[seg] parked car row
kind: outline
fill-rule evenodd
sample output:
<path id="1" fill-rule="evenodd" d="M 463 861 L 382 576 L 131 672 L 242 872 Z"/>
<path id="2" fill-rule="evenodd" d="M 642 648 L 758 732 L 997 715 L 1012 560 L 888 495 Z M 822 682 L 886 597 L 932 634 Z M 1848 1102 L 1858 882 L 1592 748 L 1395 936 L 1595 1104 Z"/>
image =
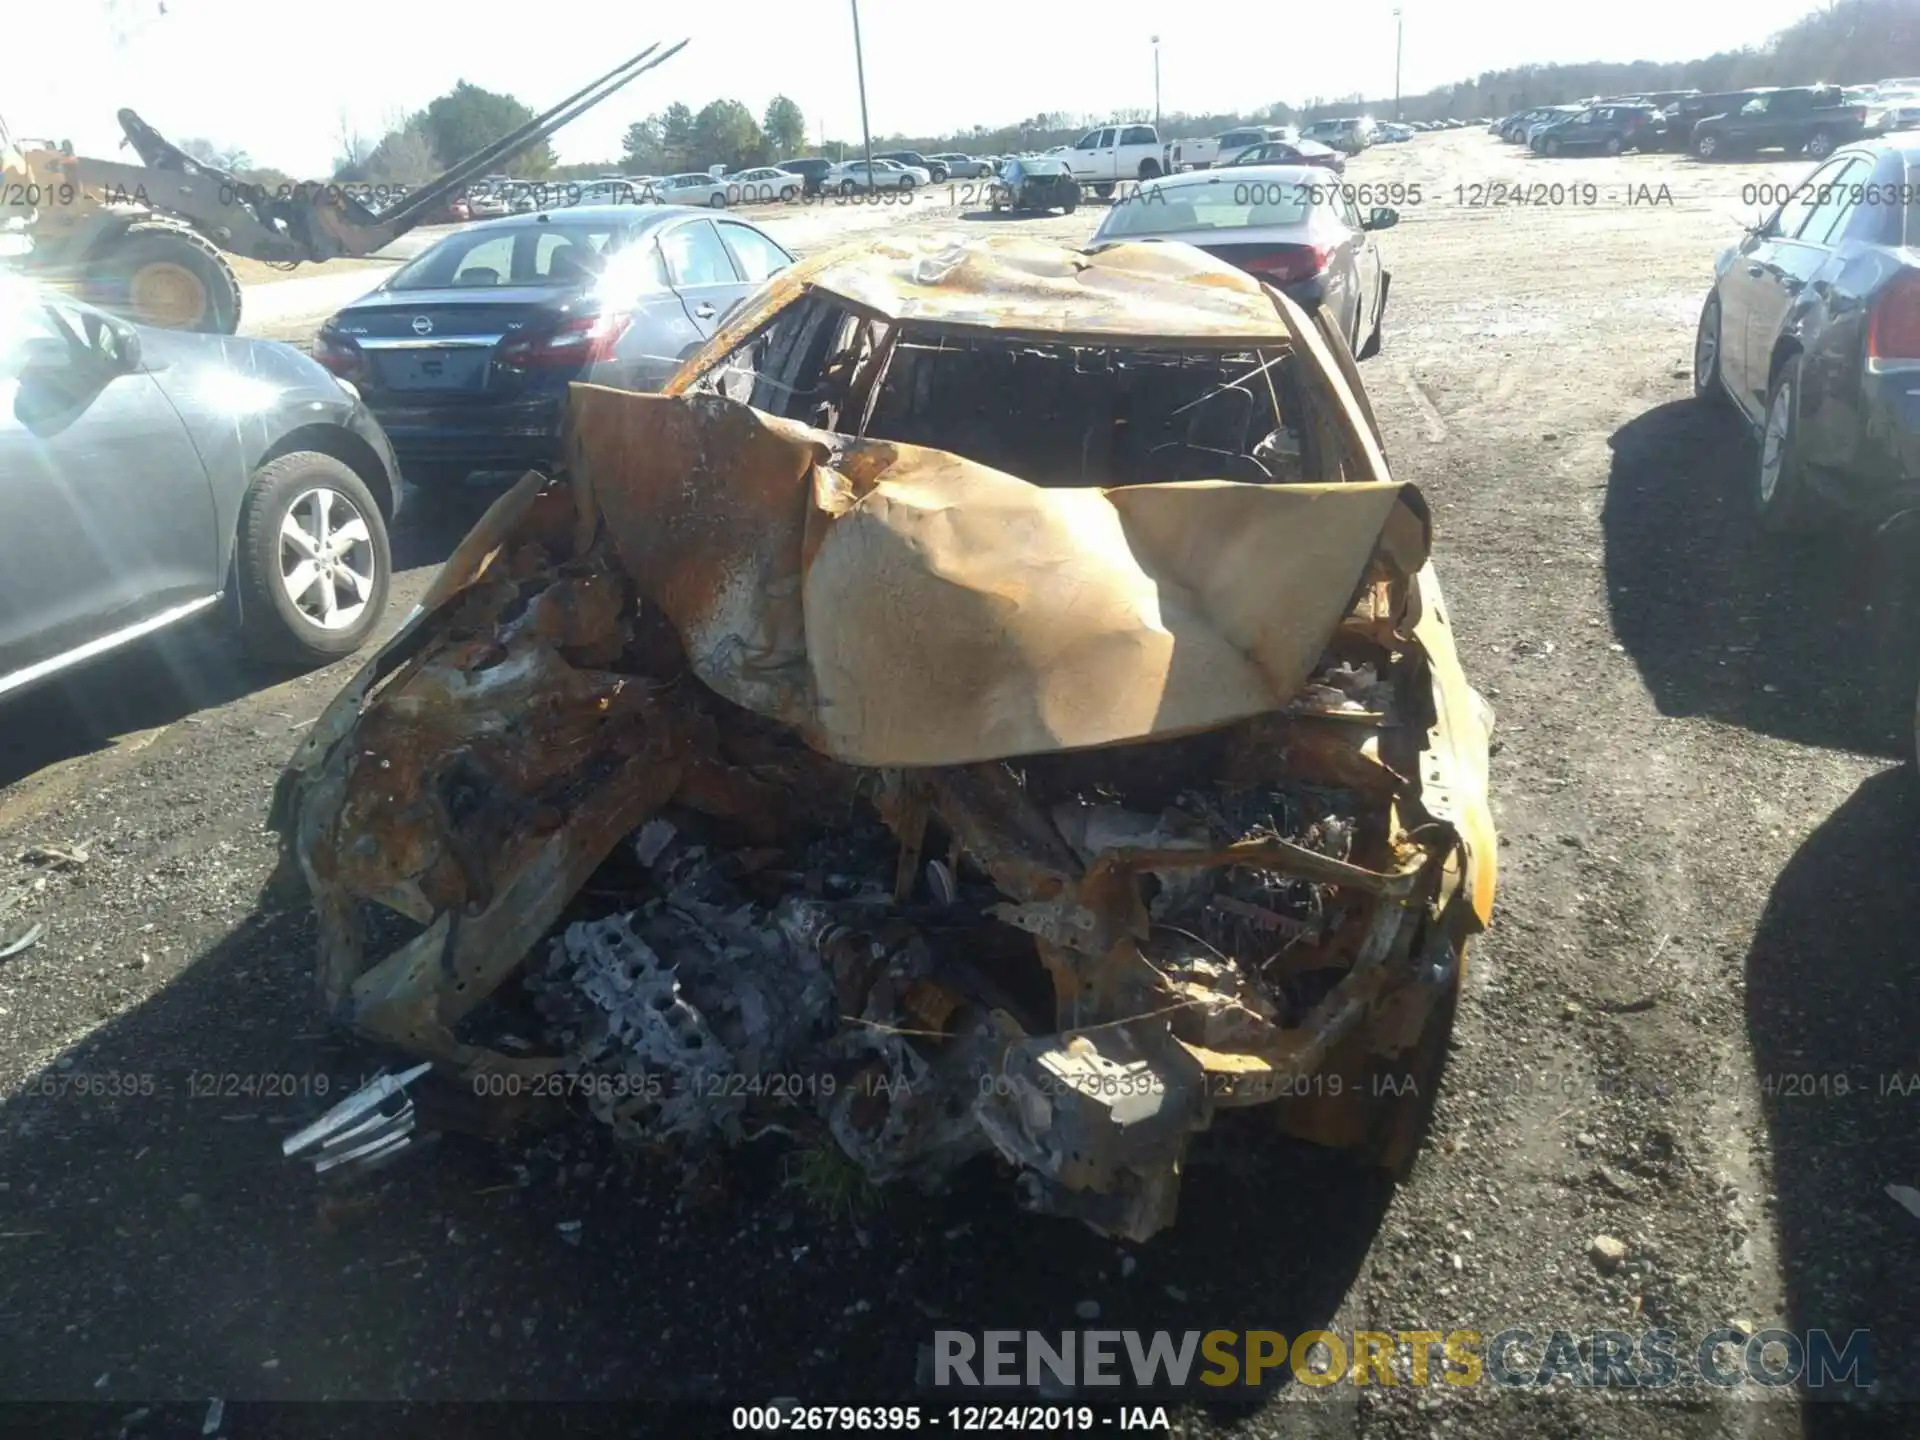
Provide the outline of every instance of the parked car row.
<path id="1" fill-rule="evenodd" d="M 1821 159 L 1855 138 L 1920 122 L 1920 88 L 1913 92 L 1817 85 L 1796 87 L 1768 87 L 1726 92 L 1654 92 L 1631 96 L 1597 97 L 1577 104 L 1535 106 L 1491 122 L 1489 132 L 1545 155 L 1665 150 L 1688 152 L 1705 161 L 1780 149 Z"/>

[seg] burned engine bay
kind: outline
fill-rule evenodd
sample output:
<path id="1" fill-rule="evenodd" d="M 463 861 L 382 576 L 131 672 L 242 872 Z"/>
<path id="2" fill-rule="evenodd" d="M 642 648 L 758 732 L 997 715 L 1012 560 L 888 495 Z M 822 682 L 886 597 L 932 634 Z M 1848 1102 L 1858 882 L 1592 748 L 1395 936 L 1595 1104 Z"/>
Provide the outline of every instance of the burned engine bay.
<path id="1" fill-rule="evenodd" d="M 1011 1165 L 1023 1204 L 1139 1240 L 1172 1223 L 1187 1140 L 1222 1110 L 1265 1105 L 1288 1132 L 1403 1163 L 1440 1062 L 1465 944 L 1491 908 L 1491 833 L 1483 801 L 1488 715 L 1458 673 L 1427 560 L 1427 516 L 1415 492 L 1384 480 L 1312 485 L 1165 482 L 1104 489 L 1037 485 L 945 450 L 821 430 L 712 394 L 652 396 L 575 386 L 566 480 L 529 475 L 463 541 L 419 611 L 325 713 L 282 779 L 274 818 L 320 917 L 320 990 L 335 1020 L 463 1076 L 564 1074 L 620 1139 L 699 1152 L 767 1135 L 839 1149 L 872 1181 L 935 1185 L 976 1155 Z M 388 955 L 373 955 L 375 909 L 405 917 L 415 932 Z M 1419 1073 L 1416 1096 L 1368 1083 L 1382 1070 Z"/>

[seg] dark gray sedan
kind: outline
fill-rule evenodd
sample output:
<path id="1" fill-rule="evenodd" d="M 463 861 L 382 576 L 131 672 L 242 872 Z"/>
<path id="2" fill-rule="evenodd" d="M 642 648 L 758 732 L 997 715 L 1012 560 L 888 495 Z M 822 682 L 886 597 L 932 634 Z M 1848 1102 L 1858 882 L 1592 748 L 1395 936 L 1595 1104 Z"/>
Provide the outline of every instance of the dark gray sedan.
<path id="1" fill-rule="evenodd" d="M 21 690 L 89 659 L 224 603 L 252 649 L 275 659 L 314 665 L 350 653 L 369 636 L 385 606 L 391 574 L 386 525 L 398 503 L 398 470 L 384 434 L 352 389 L 288 346 L 272 342 L 138 326 L 17 279 L 0 277 L 0 695 Z"/>
<path id="2" fill-rule="evenodd" d="M 1842 148 L 1800 180 L 1751 187 L 1777 207 L 1719 256 L 1697 329 L 1693 383 L 1698 397 L 1730 401 L 1759 440 L 1751 494 L 1762 525 L 1772 530 L 1799 534 L 1838 519 L 1872 526 L 1920 506 L 1920 269 L 1912 247 L 1920 241 L 1920 146 L 1908 136 Z"/>
<path id="3" fill-rule="evenodd" d="M 1330 311 L 1357 358 L 1367 359 L 1379 350 L 1390 278 L 1371 233 L 1398 223 L 1397 210 L 1379 206 L 1363 217 L 1356 209 L 1350 190 L 1325 170 L 1307 166 L 1230 166 L 1178 174 L 1146 182 L 1117 198 L 1092 237 L 1091 246 L 1121 241 L 1178 241 L 1191 244 L 1279 288 L 1307 309 L 1323 305 Z"/>
<path id="4" fill-rule="evenodd" d="M 330 370 L 357 385 L 390 436 L 408 480 L 425 485 L 459 480 L 469 473 L 549 466 L 556 462 L 568 383 L 579 379 L 638 391 L 656 389 L 723 324 L 731 310 L 794 257 L 748 222 L 686 206 L 641 204 L 580 207 L 471 225 L 444 238 L 323 325 L 313 355 Z"/>

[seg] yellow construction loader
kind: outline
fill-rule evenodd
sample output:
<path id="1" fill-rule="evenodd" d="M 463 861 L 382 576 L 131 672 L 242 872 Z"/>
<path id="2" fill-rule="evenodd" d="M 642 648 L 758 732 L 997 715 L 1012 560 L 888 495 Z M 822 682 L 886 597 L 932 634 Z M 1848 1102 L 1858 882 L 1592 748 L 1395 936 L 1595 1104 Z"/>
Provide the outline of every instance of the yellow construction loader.
<path id="1" fill-rule="evenodd" d="M 76 155 L 69 144 L 14 139 L 0 119 L 0 262 L 45 279 L 88 301 L 142 323 L 216 333 L 235 333 L 241 320 L 241 287 L 222 252 L 282 264 L 371 255 L 439 212 L 479 177 L 526 150 L 684 47 L 684 40 L 660 53 L 657 43 L 378 213 L 341 185 L 306 184 L 269 190 L 187 155 L 129 109 L 118 111 L 119 124 L 140 165 Z"/>

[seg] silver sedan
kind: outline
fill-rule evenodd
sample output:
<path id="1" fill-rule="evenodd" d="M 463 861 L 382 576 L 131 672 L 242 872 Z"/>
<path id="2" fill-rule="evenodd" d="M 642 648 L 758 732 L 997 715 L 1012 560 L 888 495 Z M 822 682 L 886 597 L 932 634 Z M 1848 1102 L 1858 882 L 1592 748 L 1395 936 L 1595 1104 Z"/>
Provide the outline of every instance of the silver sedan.
<path id="1" fill-rule="evenodd" d="M 1371 232 L 1397 224 L 1398 211 L 1379 206 L 1363 216 L 1354 205 L 1351 189 L 1319 167 L 1251 165 L 1182 173 L 1147 182 L 1117 197 L 1092 238 L 1090 246 L 1125 241 L 1175 241 L 1188 243 L 1279 288 L 1306 308 L 1326 306 L 1359 359 L 1378 352 L 1390 277 Z"/>

